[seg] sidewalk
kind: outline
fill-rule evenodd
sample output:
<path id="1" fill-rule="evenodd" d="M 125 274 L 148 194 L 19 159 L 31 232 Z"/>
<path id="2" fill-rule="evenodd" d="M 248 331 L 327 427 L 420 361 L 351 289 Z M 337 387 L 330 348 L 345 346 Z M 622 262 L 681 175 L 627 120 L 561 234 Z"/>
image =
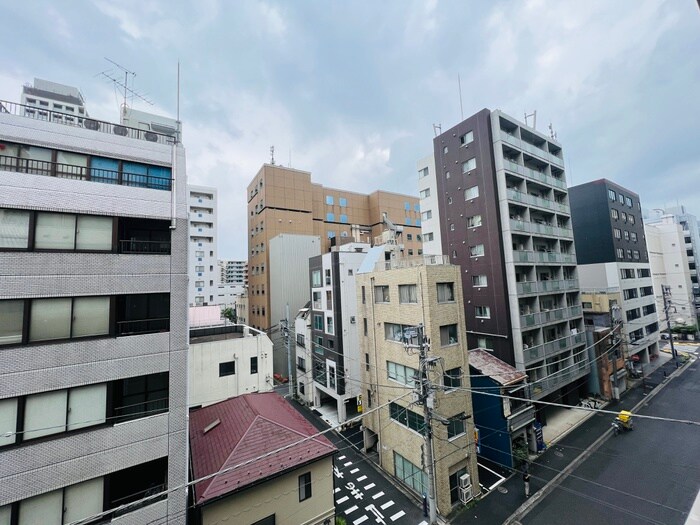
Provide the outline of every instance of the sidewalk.
<path id="1" fill-rule="evenodd" d="M 582 453 L 604 434 L 610 428 L 612 417 L 608 414 L 596 414 L 585 421 L 573 431 L 569 433 L 547 450 L 532 463 L 530 468 L 531 480 L 531 497 L 526 499 L 524 495 L 524 486 L 521 473 L 517 472 L 499 487 L 508 491 L 495 490 L 471 508 L 464 508 L 449 517 L 450 523 L 457 524 L 501 525 L 527 501 L 538 499 L 536 493 L 544 487 Z M 640 378 L 623 396 L 621 401 L 609 403 L 605 410 L 630 410 L 645 398 Z M 673 360 L 669 360 L 647 375 L 644 381 L 647 393 L 659 385 L 677 369 Z"/>

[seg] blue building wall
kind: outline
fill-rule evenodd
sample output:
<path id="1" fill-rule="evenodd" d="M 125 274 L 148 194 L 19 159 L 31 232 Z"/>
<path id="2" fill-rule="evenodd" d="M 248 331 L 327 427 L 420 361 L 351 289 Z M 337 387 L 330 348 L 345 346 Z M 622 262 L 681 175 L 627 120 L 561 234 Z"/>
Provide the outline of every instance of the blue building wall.
<path id="1" fill-rule="evenodd" d="M 480 455 L 498 464 L 512 468 L 514 464 L 511 447 L 511 437 L 507 425 L 507 421 L 503 414 L 503 402 L 501 398 L 493 395 L 479 395 L 478 392 L 484 392 L 496 394 L 501 394 L 500 386 L 488 377 L 472 376 L 471 380 L 473 409 L 474 413 L 474 422 L 479 431 Z"/>

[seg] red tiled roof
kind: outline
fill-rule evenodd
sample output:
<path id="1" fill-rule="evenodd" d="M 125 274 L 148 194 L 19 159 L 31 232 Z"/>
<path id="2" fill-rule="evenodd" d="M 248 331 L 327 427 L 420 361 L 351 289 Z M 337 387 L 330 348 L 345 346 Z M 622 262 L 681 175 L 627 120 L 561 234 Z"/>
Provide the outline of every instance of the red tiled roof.
<path id="1" fill-rule="evenodd" d="M 195 485 L 195 503 L 200 504 L 228 493 L 240 490 L 253 483 L 333 453 L 337 450 L 326 437 L 319 436 L 294 445 L 301 440 L 317 433 L 316 428 L 275 392 L 246 394 L 193 411 L 190 415 L 190 443 L 193 472 L 195 479 L 253 460 L 246 465 L 215 476 Z M 256 458 L 287 445 L 291 447 L 260 459 Z M 205 434 L 204 430 L 217 420 L 221 421 Z"/>
<path id="2" fill-rule="evenodd" d="M 484 375 L 505 386 L 524 380 L 528 376 L 523 372 L 518 370 L 507 363 L 499 359 L 484 349 L 479 348 L 468 351 L 468 359 L 469 365 L 477 370 Z"/>

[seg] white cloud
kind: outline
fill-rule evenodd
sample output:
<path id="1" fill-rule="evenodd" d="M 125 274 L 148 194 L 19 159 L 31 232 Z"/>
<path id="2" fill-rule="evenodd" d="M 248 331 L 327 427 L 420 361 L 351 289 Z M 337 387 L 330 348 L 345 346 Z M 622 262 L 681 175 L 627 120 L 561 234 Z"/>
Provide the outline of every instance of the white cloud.
<path id="1" fill-rule="evenodd" d="M 259 11 L 263 21 L 262 26 L 266 28 L 269 33 L 276 36 L 281 37 L 285 35 L 287 31 L 287 25 L 283 17 L 278 8 L 267 3 L 259 3 Z"/>

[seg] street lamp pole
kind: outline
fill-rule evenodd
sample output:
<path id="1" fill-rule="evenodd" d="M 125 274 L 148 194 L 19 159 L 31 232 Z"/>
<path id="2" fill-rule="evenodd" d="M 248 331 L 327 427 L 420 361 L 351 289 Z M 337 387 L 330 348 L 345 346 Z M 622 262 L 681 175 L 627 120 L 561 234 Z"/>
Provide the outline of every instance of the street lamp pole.
<path id="1" fill-rule="evenodd" d="M 676 368 L 678 368 L 678 357 L 677 352 L 674 345 L 674 341 L 669 317 L 669 313 L 671 297 L 671 290 L 670 286 L 666 285 L 662 285 L 663 296 L 664 302 L 664 307 L 665 317 L 667 325 L 667 335 L 668 333 L 671 348 L 671 352 L 673 357 Z"/>

